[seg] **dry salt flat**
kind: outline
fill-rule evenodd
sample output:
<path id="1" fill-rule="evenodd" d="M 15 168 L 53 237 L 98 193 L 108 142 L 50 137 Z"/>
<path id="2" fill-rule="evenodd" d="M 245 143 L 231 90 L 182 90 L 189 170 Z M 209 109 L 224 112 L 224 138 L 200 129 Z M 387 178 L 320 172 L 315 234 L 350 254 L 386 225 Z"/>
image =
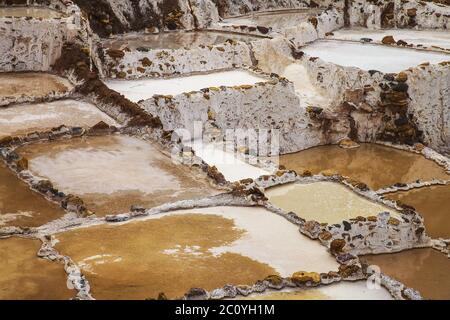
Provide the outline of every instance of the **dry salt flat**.
<path id="1" fill-rule="evenodd" d="M 136 102 L 150 98 L 156 95 L 170 95 L 174 96 L 186 92 L 196 91 L 210 87 L 249 85 L 252 85 L 258 82 L 264 82 L 268 80 L 247 71 L 239 70 L 227 71 L 171 78 L 148 79 L 136 80 L 109 80 L 105 82 L 108 87 L 122 94 L 131 101 Z"/>
<path id="2" fill-rule="evenodd" d="M 302 50 L 311 57 L 318 57 L 325 61 L 348 67 L 356 67 L 365 70 L 376 70 L 388 73 L 396 73 L 409 68 L 417 66 L 422 63 L 428 62 L 432 64 L 450 60 L 450 55 L 441 53 L 420 51 L 412 49 L 391 47 L 380 45 L 328 40 L 321 40 L 304 47 Z"/>
<path id="3" fill-rule="evenodd" d="M 341 29 L 333 32 L 332 39 L 348 40 L 353 41 L 359 41 L 363 38 L 369 38 L 376 42 L 380 42 L 386 36 L 393 36 L 396 41 L 401 40 L 405 41 L 409 44 L 412 44 L 416 46 L 421 45 L 425 47 L 431 47 L 435 46 L 441 48 L 450 49 L 450 33 L 446 30 L 420 30 L 398 29 L 385 29 L 375 30 L 363 28 L 353 28 L 349 29 Z"/>

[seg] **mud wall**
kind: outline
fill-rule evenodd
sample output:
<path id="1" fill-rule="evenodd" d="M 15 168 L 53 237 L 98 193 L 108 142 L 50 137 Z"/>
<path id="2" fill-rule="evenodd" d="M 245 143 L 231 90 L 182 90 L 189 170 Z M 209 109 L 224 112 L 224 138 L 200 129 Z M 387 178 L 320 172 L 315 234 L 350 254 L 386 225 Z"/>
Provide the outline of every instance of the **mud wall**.
<path id="1" fill-rule="evenodd" d="M 127 79 L 134 79 L 142 77 L 150 77 L 171 76 L 179 74 L 185 74 L 225 69 L 230 69 L 236 66 L 252 65 L 252 59 L 249 46 L 246 43 L 229 40 L 221 45 L 209 46 L 202 45 L 196 48 L 188 49 L 176 49 L 172 50 L 160 49 L 155 50 L 151 49 L 146 52 L 140 51 L 130 51 L 110 50 L 103 53 L 104 59 L 104 70 L 107 77 Z"/>
<path id="2" fill-rule="evenodd" d="M 148 112 L 158 116 L 161 120 L 165 130 L 173 130 L 179 128 L 185 128 L 194 134 L 194 121 L 199 121 L 204 124 L 220 129 L 223 134 L 226 129 L 266 129 L 279 130 L 280 136 L 280 148 L 282 153 L 294 152 L 303 149 L 308 141 L 305 137 L 311 132 L 307 125 L 298 120 L 305 118 L 305 110 L 300 109 L 300 101 L 294 91 L 293 84 L 285 79 L 272 76 L 270 80 L 252 85 L 247 85 L 232 87 L 214 87 L 195 92 L 185 93 L 175 96 L 157 96 L 139 103 Z"/>
<path id="3" fill-rule="evenodd" d="M 435 150 L 449 154 L 450 148 L 450 62 L 444 62 L 437 65 L 424 65 L 419 68 L 415 68 L 407 72 L 408 76 L 409 93 L 410 99 L 409 110 L 414 116 L 414 120 L 423 132 L 423 139 L 425 143 Z"/>
<path id="4" fill-rule="evenodd" d="M 385 28 L 408 28 L 431 29 L 450 29 L 450 7 L 439 3 L 409 0 L 376 1 L 374 0 L 351 0 L 347 2 L 347 26 L 361 26 L 374 29 Z"/>
<path id="5" fill-rule="evenodd" d="M 190 30 L 196 28 L 196 20 L 192 14 L 192 11 L 188 0 L 98 0 L 94 1 L 88 0 L 73 0 L 88 17 L 93 31 L 103 37 L 113 34 L 122 33 L 134 30 L 150 29 L 155 31 L 162 30 L 172 30 L 185 29 Z M 204 9 L 208 7 L 199 6 L 198 9 Z"/>
<path id="6" fill-rule="evenodd" d="M 68 3 L 68 6 L 62 7 L 60 1 L 48 1 L 50 7 L 57 8 L 61 8 L 61 11 L 71 15 L 60 18 L 39 19 L 28 17 L 0 17 L 0 72 L 21 71 L 48 71 L 53 63 L 60 57 L 62 48 L 65 42 L 74 40 L 81 26 L 80 17 L 80 13 L 77 8 Z M 40 4 L 39 0 L 36 4 Z"/>

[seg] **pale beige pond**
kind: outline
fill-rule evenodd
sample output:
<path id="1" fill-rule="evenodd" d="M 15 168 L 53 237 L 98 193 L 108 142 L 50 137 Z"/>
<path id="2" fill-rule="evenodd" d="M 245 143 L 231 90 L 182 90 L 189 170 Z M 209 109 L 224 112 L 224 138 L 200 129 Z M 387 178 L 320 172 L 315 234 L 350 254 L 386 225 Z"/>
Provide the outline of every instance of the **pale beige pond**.
<path id="1" fill-rule="evenodd" d="M 178 32 L 166 32 L 155 34 L 132 33 L 128 34 L 115 36 L 111 39 L 106 40 L 102 43 L 104 47 L 112 49 L 120 49 L 129 48 L 130 50 L 143 49 L 148 49 L 152 50 L 159 49 L 167 49 L 194 48 L 202 45 L 204 46 L 219 45 L 224 43 L 228 40 L 239 41 L 248 43 L 249 42 L 261 39 L 260 37 L 221 32 L 211 31 L 203 31 L 185 32 L 182 31 Z"/>
<path id="2" fill-rule="evenodd" d="M 63 94 L 71 90 L 73 87 L 68 80 L 50 74 L 31 72 L 24 73 L 0 73 L 0 101 L 5 98 L 32 98 L 37 99 L 45 97 L 53 93 Z"/>
<path id="3" fill-rule="evenodd" d="M 313 270 L 319 272 L 327 272 L 338 268 L 337 263 L 320 244 L 307 238 L 299 233 L 296 226 L 281 217 L 262 208 L 217 207 L 211 208 L 176 211 L 152 217 L 148 220 L 132 222 L 121 225 L 103 225 L 61 233 L 56 236 L 59 241 L 56 247 L 59 251 L 70 256 L 80 266 L 90 282 L 93 296 L 99 299 L 142 299 L 156 296 L 162 291 L 170 298 L 180 297 L 194 286 L 210 290 L 229 284 L 251 284 L 272 274 L 289 275 L 298 270 Z"/>
<path id="4" fill-rule="evenodd" d="M 21 17 L 28 17 L 48 19 L 49 18 L 57 18 L 65 16 L 63 13 L 48 8 L 30 7 L 23 7 L 17 6 L 19 7 L 0 7 L 0 17 L 4 16 Z"/>
<path id="5" fill-rule="evenodd" d="M 67 300 L 76 296 L 77 292 L 74 290 L 69 290 L 67 286 L 67 278 L 62 264 L 55 262 L 51 262 L 37 257 L 37 253 L 41 245 L 40 240 L 35 240 L 16 238 L 10 238 L 8 239 L 0 239 L 0 300 Z"/>
<path id="6" fill-rule="evenodd" d="M 375 190 L 399 183 L 409 183 L 414 182 L 419 179 L 425 181 L 435 179 L 450 179 L 450 175 L 447 174 L 444 169 L 434 162 L 425 158 L 421 155 L 375 144 L 362 144 L 361 147 L 354 149 L 344 149 L 337 146 L 320 146 L 296 153 L 281 156 L 279 160 L 281 165 L 301 173 L 305 170 L 309 170 L 316 175 L 323 171 L 333 171 L 365 183 L 371 188 Z"/>
<path id="7" fill-rule="evenodd" d="M 9 226 L 26 227 L 38 227 L 50 221 L 61 217 L 66 213 L 58 205 L 48 201 L 38 193 L 31 191 L 27 185 L 16 177 L 13 173 L 0 162 L 0 228 Z"/>
<path id="8" fill-rule="evenodd" d="M 19 153 L 29 159 L 29 169 L 37 175 L 52 181 L 55 187 L 67 194 L 79 195 L 85 202 L 90 210 L 94 211 L 98 215 L 128 212 L 132 204 L 150 207 L 161 205 L 165 203 L 207 196 L 218 193 L 204 178 L 196 177 L 188 167 L 173 164 L 170 158 L 164 154 L 155 146 L 148 142 L 133 137 L 116 135 L 109 136 L 81 138 L 30 145 L 18 149 Z"/>
<path id="9" fill-rule="evenodd" d="M 309 18 L 314 16 L 322 11 L 322 9 L 317 9 L 298 9 L 278 10 L 263 12 L 253 12 L 246 15 L 235 17 L 225 18 L 221 24 L 227 25 L 248 26 L 252 26 L 256 27 L 259 26 L 270 27 L 274 29 L 282 29 L 297 26 L 302 22 L 307 21 Z"/>
<path id="10" fill-rule="evenodd" d="M 117 125 L 116 121 L 101 111 L 94 105 L 84 102 L 69 99 L 46 103 L 16 105 L 4 108 L 0 108 L 0 138 L 4 136 L 12 136 L 29 133 L 37 131 L 43 131 L 63 125 L 69 126 L 90 127 L 101 121 L 111 125 Z"/>
<path id="11" fill-rule="evenodd" d="M 383 212 L 390 212 L 393 216 L 398 216 L 398 212 L 381 204 L 378 204 L 360 196 L 341 184 L 330 182 L 317 182 L 308 184 L 291 184 L 267 189 L 265 193 L 271 203 L 288 212 L 294 212 L 299 216 L 307 220 L 312 220 L 324 223 L 334 224 L 360 216 L 364 217 L 375 216 Z"/>

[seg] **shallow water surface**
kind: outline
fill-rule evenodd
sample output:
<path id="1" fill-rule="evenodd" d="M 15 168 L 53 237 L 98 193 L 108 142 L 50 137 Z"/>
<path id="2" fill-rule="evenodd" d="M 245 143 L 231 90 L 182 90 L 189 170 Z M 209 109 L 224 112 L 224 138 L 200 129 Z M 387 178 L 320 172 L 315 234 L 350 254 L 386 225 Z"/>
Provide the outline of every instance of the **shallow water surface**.
<path id="1" fill-rule="evenodd" d="M 65 79 L 50 74 L 40 73 L 29 72 L 25 73 L 0 73 L 0 103 L 3 98 L 19 98 L 23 97 L 36 98 L 36 99 L 44 97 L 52 93 L 62 94 L 72 89 L 72 85 Z"/>
<path id="2" fill-rule="evenodd" d="M 205 88 L 212 87 L 229 86 L 252 85 L 258 82 L 266 82 L 266 79 L 250 72 L 242 70 L 217 72 L 172 78 L 129 80 L 110 80 L 105 82 L 108 87 L 124 95 L 125 97 L 134 102 L 151 98 L 155 95 L 170 95 L 174 96 L 185 92 L 198 91 Z"/>
<path id="3" fill-rule="evenodd" d="M 29 227 L 36 227 L 63 216 L 65 212 L 57 205 L 47 200 L 36 192 L 31 191 L 27 185 L 16 177 L 10 170 L 0 163 L 0 228 L 8 226 Z"/>
<path id="4" fill-rule="evenodd" d="M 365 44 L 341 41 L 325 40 L 321 40 L 304 47 L 302 50 L 311 57 L 318 57 L 325 61 L 348 67 L 357 67 L 364 70 L 376 70 L 389 73 L 396 73 L 407 69 L 411 67 L 415 67 L 422 63 L 428 62 L 432 64 L 450 60 L 450 55 L 442 53 L 420 51 L 412 49 L 392 47 L 381 45 Z"/>
<path id="5" fill-rule="evenodd" d="M 320 272 L 337 269 L 337 263 L 319 244 L 299 234 L 297 228 L 286 220 L 261 208 L 219 207 L 217 208 L 195 209 L 172 212 L 152 217 L 148 220 L 133 222 L 119 226 L 107 225 L 75 230 L 57 235 L 59 242 L 56 246 L 59 251 L 72 257 L 84 271 L 90 283 L 94 297 L 102 299 L 142 299 L 155 296 L 164 291 L 169 298 L 180 297 L 192 287 L 198 287 L 210 290 L 229 284 L 251 284 L 272 274 L 290 275 L 296 270 L 314 269 Z M 267 230 L 267 225 L 271 225 L 271 229 Z"/>
<path id="6" fill-rule="evenodd" d="M 280 157 L 280 163 L 289 169 L 294 170 L 300 173 L 309 169 L 312 173 L 317 174 L 326 170 L 330 170 L 363 182 L 371 188 L 375 190 L 399 183 L 410 183 L 419 179 L 423 180 L 442 179 L 446 180 L 450 178 L 443 168 L 434 162 L 418 154 L 374 144 L 362 144 L 361 147 L 354 149 L 344 149 L 337 146 L 322 146 L 313 148 L 293 154 L 284 155 Z"/>
<path id="7" fill-rule="evenodd" d="M 425 299 L 450 299 L 450 278 L 448 275 L 450 268 L 450 260 L 444 254 L 432 249 L 415 249 L 393 254 L 375 255 L 365 256 L 360 259 L 365 260 L 370 264 L 379 266 L 382 272 L 402 282 L 408 286 L 418 290 Z"/>
<path id="8" fill-rule="evenodd" d="M 236 17 L 232 17 L 224 19 L 223 24 L 239 25 L 254 26 L 259 26 L 270 27 L 274 29 L 280 29 L 288 27 L 297 25 L 302 22 L 306 21 L 309 18 L 319 13 L 323 9 L 292 9 L 288 10 L 281 10 L 262 12 L 254 12 L 247 15 Z"/>
<path id="9" fill-rule="evenodd" d="M 32 172 L 53 182 L 54 186 L 67 194 L 74 194 L 80 196 L 87 204 L 88 208 L 94 211 L 99 215 L 127 212 L 133 204 L 149 207 L 157 206 L 169 202 L 207 196 L 219 192 L 210 186 L 206 180 L 196 177 L 188 167 L 172 164 L 171 159 L 150 143 L 136 138 L 116 135 L 112 136 L 92 137 L 58 141 L 31 145 L 21 148 L 17 151 L 29 160 L 29 167 Z"/>
<path id="10" fill-rule="evenodd" d="M 450 237 L 450 185 L 444 186 L 434 186 L 412 190 L 404 192 L 400 192 L 387 195 L 387 198 L 400 201 L 416 208 L 417 210 L 425 220 L 424 222 L 428 233 L 431 237 L 449 239 Z"/>
<path id="11" fill-rule="evenodd" d="M 0 17 L 3 16 L 24 17 L 43 18 L 43 19 L 64 17 L 63 13 L 48 8 L 30 7 L 0 7 Z"/>
<path id="12" fill-rule="evenodd" d="M 0 299 L 17 300 L 67 300 L 74 297 L 78 293 L 74 290 L 67 289 L 67 280 L 63 265 L 56 262 L 52 262 L 37 257 L 37 253 L 41 245 L 40 240 L 35 240 L 16 238 L 0 239 Z"/>
<path id="13" fill-rule="evenodd" d="M 111 125 L 118 125 L 114 120 L 102 112 L 93 105 L 88 103 L 74 100 L 61 100 L 55 102 L 32 104 L 26 104 L 16 105 L 6 108 L 0 108 L 0 138 L 3 136 L 12 136 L 29 133 L 36 131 L 42 131 L 57 127 L 61 125 L 71 126 L 88 127 L 92 126 L 102 121 Z"/>
<path id="14" fill-rule="evenodd" d="M 339 283 L 321 287 L 316 289 L 294 290 L 275 291 L 252 295 L 248 297 L 244 298 L 244 300 L 394 300 L 387 290 L 383 288 L 371 290 L 367 286 L 366 281 L 359 281 L 357 282 L 341 282 Z"/>
<path id="15" fill-rule="evenodd" d="M 246 43 L 260 39 L 260 37 L 235 34 L 229 33 L 210 31 L 202 31 L 198 32 L 168 32 L 156 34 L 146 34 L 132 33 L 124 35 L 116 36 L 110 39 L 104 41 L 103 46 L 112 49 L 123 49 L 127 47 L 131 50 L 135 50 L 139 48 L 156 49 L 169 49 L 192 48 L 202 45 L 206 46 L 211 45 L 219 45 L 230 39 L 236 41 L 246 42 Z"/>
<path id="16" fill-rule="evenodd" d="M 271 203 L 284 210 L 290 212 L 294 212 L 301 217 L 307 220 L 314 220 L 323 223 L 333 224 L 361 216 L 365 217 L 372 216 L 376 216 L 380 213 L 385 212 L 389 212 L 393 215 L 399 215 L 396 211 L 385 206 L 375 203 L 356 194 L 346 187 L 337 183 L 327 182 L 317 182 L 308 184 L 291 184 L 268 189 L 265 193 Z"/>

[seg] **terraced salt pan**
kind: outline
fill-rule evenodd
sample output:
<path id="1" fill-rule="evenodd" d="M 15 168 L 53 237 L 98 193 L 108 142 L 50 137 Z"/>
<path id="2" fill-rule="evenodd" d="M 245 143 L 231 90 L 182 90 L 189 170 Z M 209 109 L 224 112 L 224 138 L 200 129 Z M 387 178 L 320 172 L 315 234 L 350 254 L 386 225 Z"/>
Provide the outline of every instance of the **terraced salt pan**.
<path id="1" fill-rule="evenodd" d="M 281 29 L 286 28 L 291 26 L 295 26 L 313 16 L 314 16 L 322 11 L 321 9 L 297 9 L 295 10 L 282 10 L 263 12 L 254 12 L 247 15 L 236 17 L 232 17 L 224 19 L 220 24 L 226 25 L 251 26 L 257 27 L 258 26 L 270 27 L 273 29 Z"/>
<path id="2" fill-rule="evenodd" d="M 340 41 L 327 40 L 323 41 L 317 41 L 301 49 L 308 55 L 314 57 L 318 57 L 328 62 L 347 67 L 357 67 L 364 70 L 376 70 L 388 73 L 396 73 L 409 68 L 414 67 L 422 63 L 428 62 L 432 64 L 450 60 L 450 55 L 441 53 L 420 51 L 412 49 L 391 47 L 382 45 L 365 44 Z"/>
<path id="3" fill-rule="evenodd" d="M 159 79 L 125 80 L 111 80 L 104 82 L 108 87 L 120 93 L 133 102 L 137 102 L 151 98 L 155 95 L 177 95 L 186 92 L 197 91 L 204 88 L 226 86 L 252 85 L 258 82 L 264 82 L 268 80 L 247 71 L 239 70 L 228 71 L 218 72 L 173 78 Z"/>
<path id="4" fill-rule="evenodd" d="M 338 269 L 338 264 L 318 242 L 314 242 L 299 233 L 296 226 L 281 217 L 262 208 L 236 207 L 216 207 L 210 208 L 175 211 L 152 217 L 145 221 L 138 221 L 120 225 L 106 225 L 74 230 L 57 235 L 58 242 L 56 249 L 72 258 L 82 269 L 90 282 L 93 296 L 102 299 L 140 299 L 157 296 L 162 291 L 170 298 L 180 297 L 193 286 L 210 290 L 229 284 L 251 284 L 272 274 L 287 276 L 299 270 L 326 272 Z"/>
<path id="5" fill-rule="evenodd" d="M 42 243 L 38 240 L 25 239 L 17 238 L 0 239 L 0 300 L 67 300 L 76 296 L 76 291 L 68 289 L 66 274 L 64 270 L 63 265 L 56 262 L 51 262 L 37 257 L 37 253 Z"/>
<path id="6" fill-rule="evenodd" d="M 23 104 L 5 108 L 0 108 L 0 137 L 12 135 L 11 136 L 49 129 L 62 125 L 71 126 L 90 127 L 102 121 L 111 125 L 118 125 L 114 120 L 102 112 L 93 105 L 88 103 L 74 100 L 61 100 L 56 102 L 33 104 Z"/>
<path id="7" fill-rule="evenodd" d="M 425 47 L 438 47 L 446 49 L 450 49 L 450 33 L 446 30 L 421 30 L 399 29 L 383 29 L 377 30 L 362 28 L 354 28 L 350 29 L 341 29 L 333 32 L 332 38 L 336 39 L 358 41 L 362 38 L 369 38 L 376 42 L 380 42 L 386 36 L 393 36 L 396 41 L 401 40 L 405 41 L 409 44 L 412 44 L 416 46 L 421 45 Z"/>
<path id="8" fill-rule="evenodd" d="M 367 285 L 366 281 L 359 281 L 357 282 L 341 282 L 339 283 L 321 287 L 316 289 L 308 289 L 299 291 L 295 290 L 284 290 L 279 292 L 275 291 L 252 295 L 248 297 L 244 298 L 244 300 L 394 300 L 390 294 L 385 288 L 369 289 Z"/>
<path id="9" fill-rule="evenodd" d="M 29 72 L 25 73 L 0 73 L 0 103 L 3 98 L 21 98 L 25 97 L 38 99 L 46 96 L 52 93 L 62 94 L 71 90 L 73 87 L 68 80 L 50 74 L 40 73 Z"/>
<path id="10" fill-rule="evenodd" d="M 88 207 L 99 215 L 127 212 L 133 204 L 149 207 L 157 206 L 169 202 L 207 196 L 218 192 L 209 185 L 207 181 L 197 177 L 186 167 L 173 164 L 170 158 L 160 152 L 158 148 L 149 143 L 136 138 L 125 136 L 105 136 L 74 139 L 26 146 L 17 151 L 29 160 L 29 169 L 35 174 L 53 182 L 54 186 L 67 194 L 79 195 L 86 203 Z"/>
<path id="11" fill-rule="evenodd" d="M 46 199 L 37 193 L 30 190 L 28 186 L 0 162 L 0 228 L 9 226 L 26 227 L 38 227 L 50 221 L 62 217 L 65 213 L 59 206 L 46 200 Z"/>
<path id="12" fill-rule="evenodd" d="M 170 49 L 193 48 L 202 45 L 206 46 L 211 45 L 218 45 L 224 43 L 228 40 L 241 41 L 246 43 L 260 39 L 260 37 L 235 34 L 229 33 L 210 31 L 200 31 L 196 32 L 167 32 L 156 34 L 150 34 L 132 33 L 113 37 L 112 39 L 108 39 L 103 42 L 104 47 L 117 50 L 120 49 L 129 48 L 131 51 L 142 48 L 151 49 Z"/>
<path id="13" fill-rule="evenodd" d="M 398 280 L 406 285 L 419 291 L 425 299 L 431 299 L 446 300 L 450 299 L 450 278 L 447 273 L 450 269 L 450 259 L 445 255 L 433 249 L 415 249 L 393 254 L 387 254 L 372 256 L 365 256 L 360 258 L 365 261 L 370 265 L 376 265 L 380 267 L 382 272 Z"/>
<path id="14" fill-rule="evenodd" d="M 289 169 L 294 170 L 300 173 L 306 170 L 308 170 L 315 174 L 329 170 L 354 179 L 364 182 L 371 188 L 375 190 L 399 183 L 409 183 L 414 182 L 419 179 L 424 181 L 436 179 L 448 180 L 450 175 L 446 174 L 445 170 L 434 162 L 418 154 L 374 144 L 361 144 L 360 148 L 352 149 L 344 149 L 337 146 L 322 146 L 313 148 L 293 154 L 284 155 L 279 157 L 279 163 Z"/>
<path id="15" fill-rule="evenodd" d="M 385 206 L 375 203 L 356 194 L 344 186 L 337 183 L 327 182 L 318 182 L 307 184 L 291 184 L 268 189 L 265 193 L 271 203 L 288 212 L 294 212 L 301 217 L 307 220 L 312 220 L 324 223 L 334 224 L 360 216 L 366 217 L 371 216 L 376 216 L 380 213 L 385 212 L 389 212 L 394 216 L 398 216 L 397 212 Z"/>
<path id="16" fill-rule="evenodd" d="M 326 93 L 322 89 L 315 86 L 312 82 L 306 68 L 302 64 L 298 63 L 294 63 L 287 66 L 282 74 L 282 76 L 288 79 L 294 83 L 295 91 L 300 97 L 300 101 L 301 105 L 305 107 L 314 106 L 321 106 L 325 108 L 329 106 L 331 102 L 331 99 L 327 97 Z"/>
<path id="17" fill-rule="evenodd" d="M 63 14 L 57 11 L 50 9 L 46 8 L 30 7 L 0 7 L 0 17 L 10 16 L 15 17 L 28 17 L 48 19 L 49 18 L 59 18 L 64 16 Z"/>
<path id="18" fill-rule="evenodd" d="M 408 205 L 412 206 L 424 217 L 425 221 L 424 221 L 428 234 L 434 238 L 439 238 L 450 239 L 450 185 L 444 186 L 434 186 L 412 190 L 405 192 L 399 192 L 387 195 L 387 198 L 400 201 Z"/>
<path id="19" fill-rule="evenodd" d="M 191 145 L 196 155 L 199 157 L 206 163 L 211 166 L 215 166 L 224 176 L 227 181 L 233 182 L 248 178 L 255 179 L 263 175 L 268 175 L 272 173 L 247 163 L 239 158 L 231 152 L 227 152 L 221 145 L 210 144 L 206 144 L 196 141 Z"/>

